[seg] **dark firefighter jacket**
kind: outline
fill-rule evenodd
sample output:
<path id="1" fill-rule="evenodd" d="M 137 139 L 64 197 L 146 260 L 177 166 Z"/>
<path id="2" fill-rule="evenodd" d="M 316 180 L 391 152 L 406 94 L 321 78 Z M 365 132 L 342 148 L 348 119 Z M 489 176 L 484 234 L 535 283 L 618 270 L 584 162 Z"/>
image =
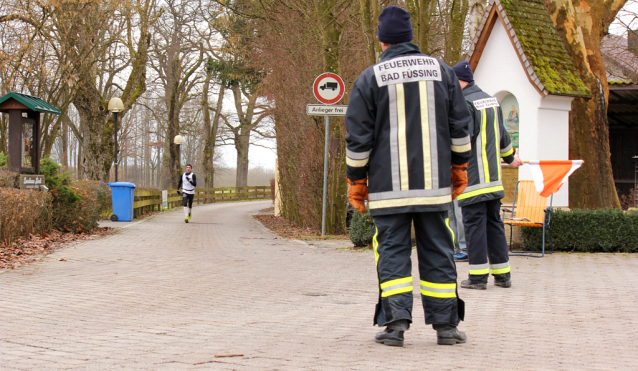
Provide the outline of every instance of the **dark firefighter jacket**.
<path id="1" fill-rule="evenodd" d="M 502 113 L 497 99 L 484 92 L 474 83 L 470 83 L 463 90 L 467 104 L 473 120 L 470 130 L 472 141 L 472 150 L 468 170 L 468 186 L 458 198 L 460 206 L 496 199 L 504 198 L 504 189 L 502 185 L 501 159 L 510 164 L 514 159 L 514 150 L 509 136 L 503 122 Z"/>
<path id="2" fill-rule="evenodd" d="M 368 177 L 369 207 L 372 215 L 383 215 L 412 212 L 438 211 L 447 210 L 451 201 L 451 163 L 462 164 L 468 161 L 470 154 L 470 138 L 468 128 L 472 120 L 456 76 L 450 67 L 440 60 L 422 54 L 414 43 L 402 43 L 390 47 L 382 54 L 380 62 L 366 69 L 356 80 L 352 90 L 345 119 L 347 131 L 347 175 L 350 180 L 358 180 Z"/>

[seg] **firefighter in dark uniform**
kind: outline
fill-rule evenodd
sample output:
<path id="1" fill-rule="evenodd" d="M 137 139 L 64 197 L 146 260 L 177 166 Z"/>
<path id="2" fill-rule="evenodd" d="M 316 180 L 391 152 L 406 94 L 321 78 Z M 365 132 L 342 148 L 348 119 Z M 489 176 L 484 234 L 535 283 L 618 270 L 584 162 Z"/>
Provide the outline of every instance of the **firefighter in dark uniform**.
<path id="1" fill-rule="evenodd" d="M 461 61 L 453 67 L 463 89 L 463 93 L 473 120 L 470 130 L 472 141 L 472 154 L 467 172 L 468 176 L 468 186 L 458 198 L 459 204 L 462 208 L 463 222 L 465 229 L 469 259 L 469 279 L 461 282 L 461 287 L 471 289 L 486 289 L 490 271 L 494 275 L 495 285 L 501 287 L 511 287 L 511 277 L 508 252 L 503 222 L 500 216 L 501 199 L 505 196 L 502 183 L 501 158 L 511 167 L 515 168 L 523 164 L 522 160 L 516 156 L 509 136 L 503 122 L 502 113 L 497 99 L 482 91 L 474 82 L 473 73 L 467 61 Z"/>
<path id="2" fill-rule="evenodd" d="M 471 150 L 468 128 L 471 120 L 459 83 L 450 67 L 441 61 L 420 53 L 419 48 L 411 42 L 413 34 L 409 13 L 398 6 L 388 6 L 379 17 L 378 35 L 383 51 L 380 62 L 366 69 L 354 83 L 345 119 L 346 123 L 348 199 L 362 213 L 366 212 L 366 199 L 377 229 L 373 244 L 379 282 L 379 298 L 374 319 L 375 325 L 386 326 L 385 331 L 378 333 L 375 340 L 386 345 L 403 346 L 404 334 L 412 321 L 413 291 L 413 278 L 411 270 L 411 224 L 415 228 L 420 279 L 419 284 L 426 324 L 432 324 L 437 333 L 437 344 L 453 344 L 466 342 L 466 336 L 456 328 L 464 313 L 463 301 L 457 297 L 457 277 L 453 254 L 453 237 L 448 218 L 451 202 L 466 186 L 467 178 L 466 169 Z"/>

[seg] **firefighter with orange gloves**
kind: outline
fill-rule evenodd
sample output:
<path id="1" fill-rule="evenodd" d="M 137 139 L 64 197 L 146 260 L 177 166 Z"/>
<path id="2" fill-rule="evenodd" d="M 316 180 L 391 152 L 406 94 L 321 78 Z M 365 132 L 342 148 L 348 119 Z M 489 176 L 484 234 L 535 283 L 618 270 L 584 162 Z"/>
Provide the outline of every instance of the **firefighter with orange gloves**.
<path id="1" fill-rule="evenodd" d="M 411 265 L 411 224 L 415 227 L 420 278 L 419 285 L 426 324 L 431 324 L 436 331 L 438 344 L 454 344 L 466 342 L 466 336 L 456 328 L 464 315 L 464 303 L 458 297 L 456 284 L 457 278 L 453 254 L 453 233 L 449 226 L 448 212 L 452 200 L 462 192 L 467 183 L 466 170 L 471 148 L 468 127 L 471 121 L 461 88 L 452 69 L 443 62 L 420 52 L 418 46 L 412 43 L 413 32 L 409 13 L 398 6 L 387 6 L 379 17 L 378 35 L 383 51 L 380 62 L 366 69 L 356 80 L 352 90 L 345 119 L 346 124 L 348 197 L 352 205 L 362 213 L 366 212 L 366 200 L 377 228 L 373 243 L 379 283 L 379 297 L 374 317 L 374 324 L 387 327 L 375 336 L 375 341 L 386 345 L 403 346 L 405 332 L 412 322 L 413 280 Z"/>

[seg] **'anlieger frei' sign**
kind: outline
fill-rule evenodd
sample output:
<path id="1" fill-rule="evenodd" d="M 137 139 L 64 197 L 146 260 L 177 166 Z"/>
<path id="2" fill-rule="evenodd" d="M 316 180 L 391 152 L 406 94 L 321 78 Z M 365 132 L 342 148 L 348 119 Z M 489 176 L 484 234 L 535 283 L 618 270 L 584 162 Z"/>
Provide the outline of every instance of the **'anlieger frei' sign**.
<path id="1" fill-rule="evenodd" d="M 307 104 L 307 115 L 333 116 L 343 116 L 346 114 L 347 106 L 345 105 L 329 105 L 311 104 Z"/>

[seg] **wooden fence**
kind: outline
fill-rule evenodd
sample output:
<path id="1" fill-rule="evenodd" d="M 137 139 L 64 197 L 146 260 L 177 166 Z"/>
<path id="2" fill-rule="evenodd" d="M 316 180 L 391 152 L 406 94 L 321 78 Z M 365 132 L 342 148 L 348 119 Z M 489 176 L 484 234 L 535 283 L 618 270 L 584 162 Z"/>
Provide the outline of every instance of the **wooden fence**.
<path id="1" fill-rule="evenodd" d="M 228 201 L 238 201 L 264 199 L 271 199 L 272 195 L 271 186 L 249 186 L 245 187 L 208 188 L 196 189 L 193 204 L 201 204 Z M 158 211 L 162 210 L 162 195 L 161 190 L 136 190 L 134 192 L 134 202 L 133 206 L 134 212 L 134 218 L 152 211 Z M 181 206 L 182 198 L 176 191 L 168 189 L 168 207 L 171 208 Z"/>

